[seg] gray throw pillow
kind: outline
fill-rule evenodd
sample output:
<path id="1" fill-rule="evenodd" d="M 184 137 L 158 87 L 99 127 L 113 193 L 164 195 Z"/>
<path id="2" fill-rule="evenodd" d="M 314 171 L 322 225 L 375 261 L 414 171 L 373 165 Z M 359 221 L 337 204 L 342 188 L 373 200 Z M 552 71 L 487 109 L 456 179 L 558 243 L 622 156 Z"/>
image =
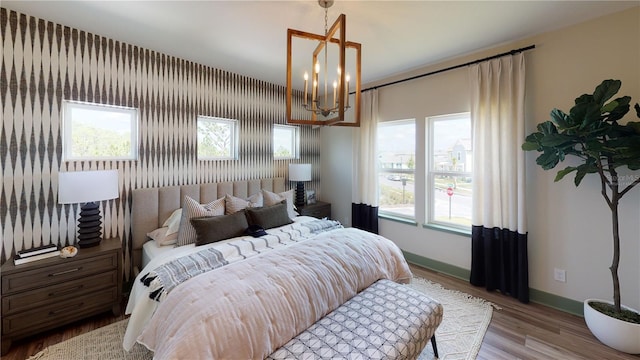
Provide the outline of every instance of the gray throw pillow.
<path id="1" fill-rule="evenodd" d="M 293 223 L 293 221 L 289 218 L 287 208 L 286 201 L 282 201 L 281 203 L 270 206 L 258 208 L 248 208 L 245 210 L 250 224 L 259 226 L 264 229 L 268 229 Z"/>
<path id="2" fill-rule="evenodd" d="M 203 245 L 235 237 L 244 236 L 245 231 L 248 227 L 247 218 L 244 211 L 242 210 L 233 214 L 220 216 L 192 218 L 190 221 L 196 232 L 196 246 Z"/>

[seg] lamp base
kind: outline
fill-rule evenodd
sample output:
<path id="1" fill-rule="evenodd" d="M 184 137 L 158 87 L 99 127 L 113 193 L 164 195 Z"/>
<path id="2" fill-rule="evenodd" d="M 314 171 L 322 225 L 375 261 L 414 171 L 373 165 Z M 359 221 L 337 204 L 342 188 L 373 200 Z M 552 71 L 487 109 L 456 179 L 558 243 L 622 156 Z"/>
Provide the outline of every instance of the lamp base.
<path id="1" fill-rule="evenodd" d="M 304 183 L 302 182 L 297 182 L 296 187 L 296 192 L 295 205 L 298 206 L 304 206 L 305 204 L 305 196 Z"/>
<path id="2" fill-rule="evenodd" d="M 81 248 L 93 247 L 99 245 L 102 238 L 101 227 L 101 217 L 98 203 L 90 202 L 82 206 L 79 219 L 78 220 L 78 240 L 77 245 Z"/>

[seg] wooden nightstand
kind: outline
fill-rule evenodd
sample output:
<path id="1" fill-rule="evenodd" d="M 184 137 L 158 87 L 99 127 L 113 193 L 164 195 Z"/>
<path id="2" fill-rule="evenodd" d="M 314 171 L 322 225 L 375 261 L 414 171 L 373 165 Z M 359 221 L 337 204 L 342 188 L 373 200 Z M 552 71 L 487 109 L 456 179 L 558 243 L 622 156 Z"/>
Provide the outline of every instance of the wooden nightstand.
<path id="1" fill-rule="evenodd" d="M 8 351 L 12 341 L 93 315 L 111 310 L 115 315 L 119 315 L 122 295 L 122 245 L 119 238 L 101 240 L 98 246 L 78 249 L 78 254 L 71 258 L 62 258 L 56 257 L 15 265 L 11 257 L 1 268 L 2 306 L 2 347 L 0 352 L 4 355 Z"/>
<path id="2" fill-rule="evenodd" d="M 325 218 L 323 217 L 331 218 L 331 204 L 326 202 L 318 201 L 314 204 L 307 204 L 303 206 L 298 206 L 298 214 L 305 216 L 310 216 L 318 218 Z"/>

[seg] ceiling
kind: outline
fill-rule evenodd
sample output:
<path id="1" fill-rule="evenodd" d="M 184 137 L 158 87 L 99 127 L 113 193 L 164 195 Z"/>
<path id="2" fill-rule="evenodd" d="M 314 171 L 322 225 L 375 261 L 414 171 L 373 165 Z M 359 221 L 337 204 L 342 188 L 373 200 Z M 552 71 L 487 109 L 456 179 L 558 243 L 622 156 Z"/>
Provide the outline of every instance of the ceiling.
<path id="1" fill-rule="evenodd" d="M 315 0 L 263 1 L 21 1 L 2 0 L 3 7 L 110 38 L 221 69 L 282 85 L 286 85 L 286 50 L 287 28 L 320 34 L 324 34 L 324 11 Z M 640 5 L 640 0 L 632 1 L 370 1 L 337 0 L 328 12 L 329 25 L 343 12 L 347 18 L 347 40 L 362 43 L 362 83 L 366 84 L 399 73 L 483 49 L 557 29 Z"/>

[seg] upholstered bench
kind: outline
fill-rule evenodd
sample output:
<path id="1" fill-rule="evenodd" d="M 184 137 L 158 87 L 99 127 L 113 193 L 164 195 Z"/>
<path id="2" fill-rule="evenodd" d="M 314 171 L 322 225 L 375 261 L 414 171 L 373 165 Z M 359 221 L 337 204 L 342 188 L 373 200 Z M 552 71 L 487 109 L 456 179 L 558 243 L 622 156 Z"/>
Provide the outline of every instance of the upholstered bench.
<path id="1" fill-rule="evenodd" d="M 438 356 L 435 334 L 436 329 L 442 321 L 443 309 L 441 304 L 422 293 L 406 285 L 399 284 L 389 280 L 379 280 L 321 319 L 270 355 L 267 359 L 334 359 L 338 358 L 361 359 L 416 359 L 431 338 L 435 357 Z"/>

